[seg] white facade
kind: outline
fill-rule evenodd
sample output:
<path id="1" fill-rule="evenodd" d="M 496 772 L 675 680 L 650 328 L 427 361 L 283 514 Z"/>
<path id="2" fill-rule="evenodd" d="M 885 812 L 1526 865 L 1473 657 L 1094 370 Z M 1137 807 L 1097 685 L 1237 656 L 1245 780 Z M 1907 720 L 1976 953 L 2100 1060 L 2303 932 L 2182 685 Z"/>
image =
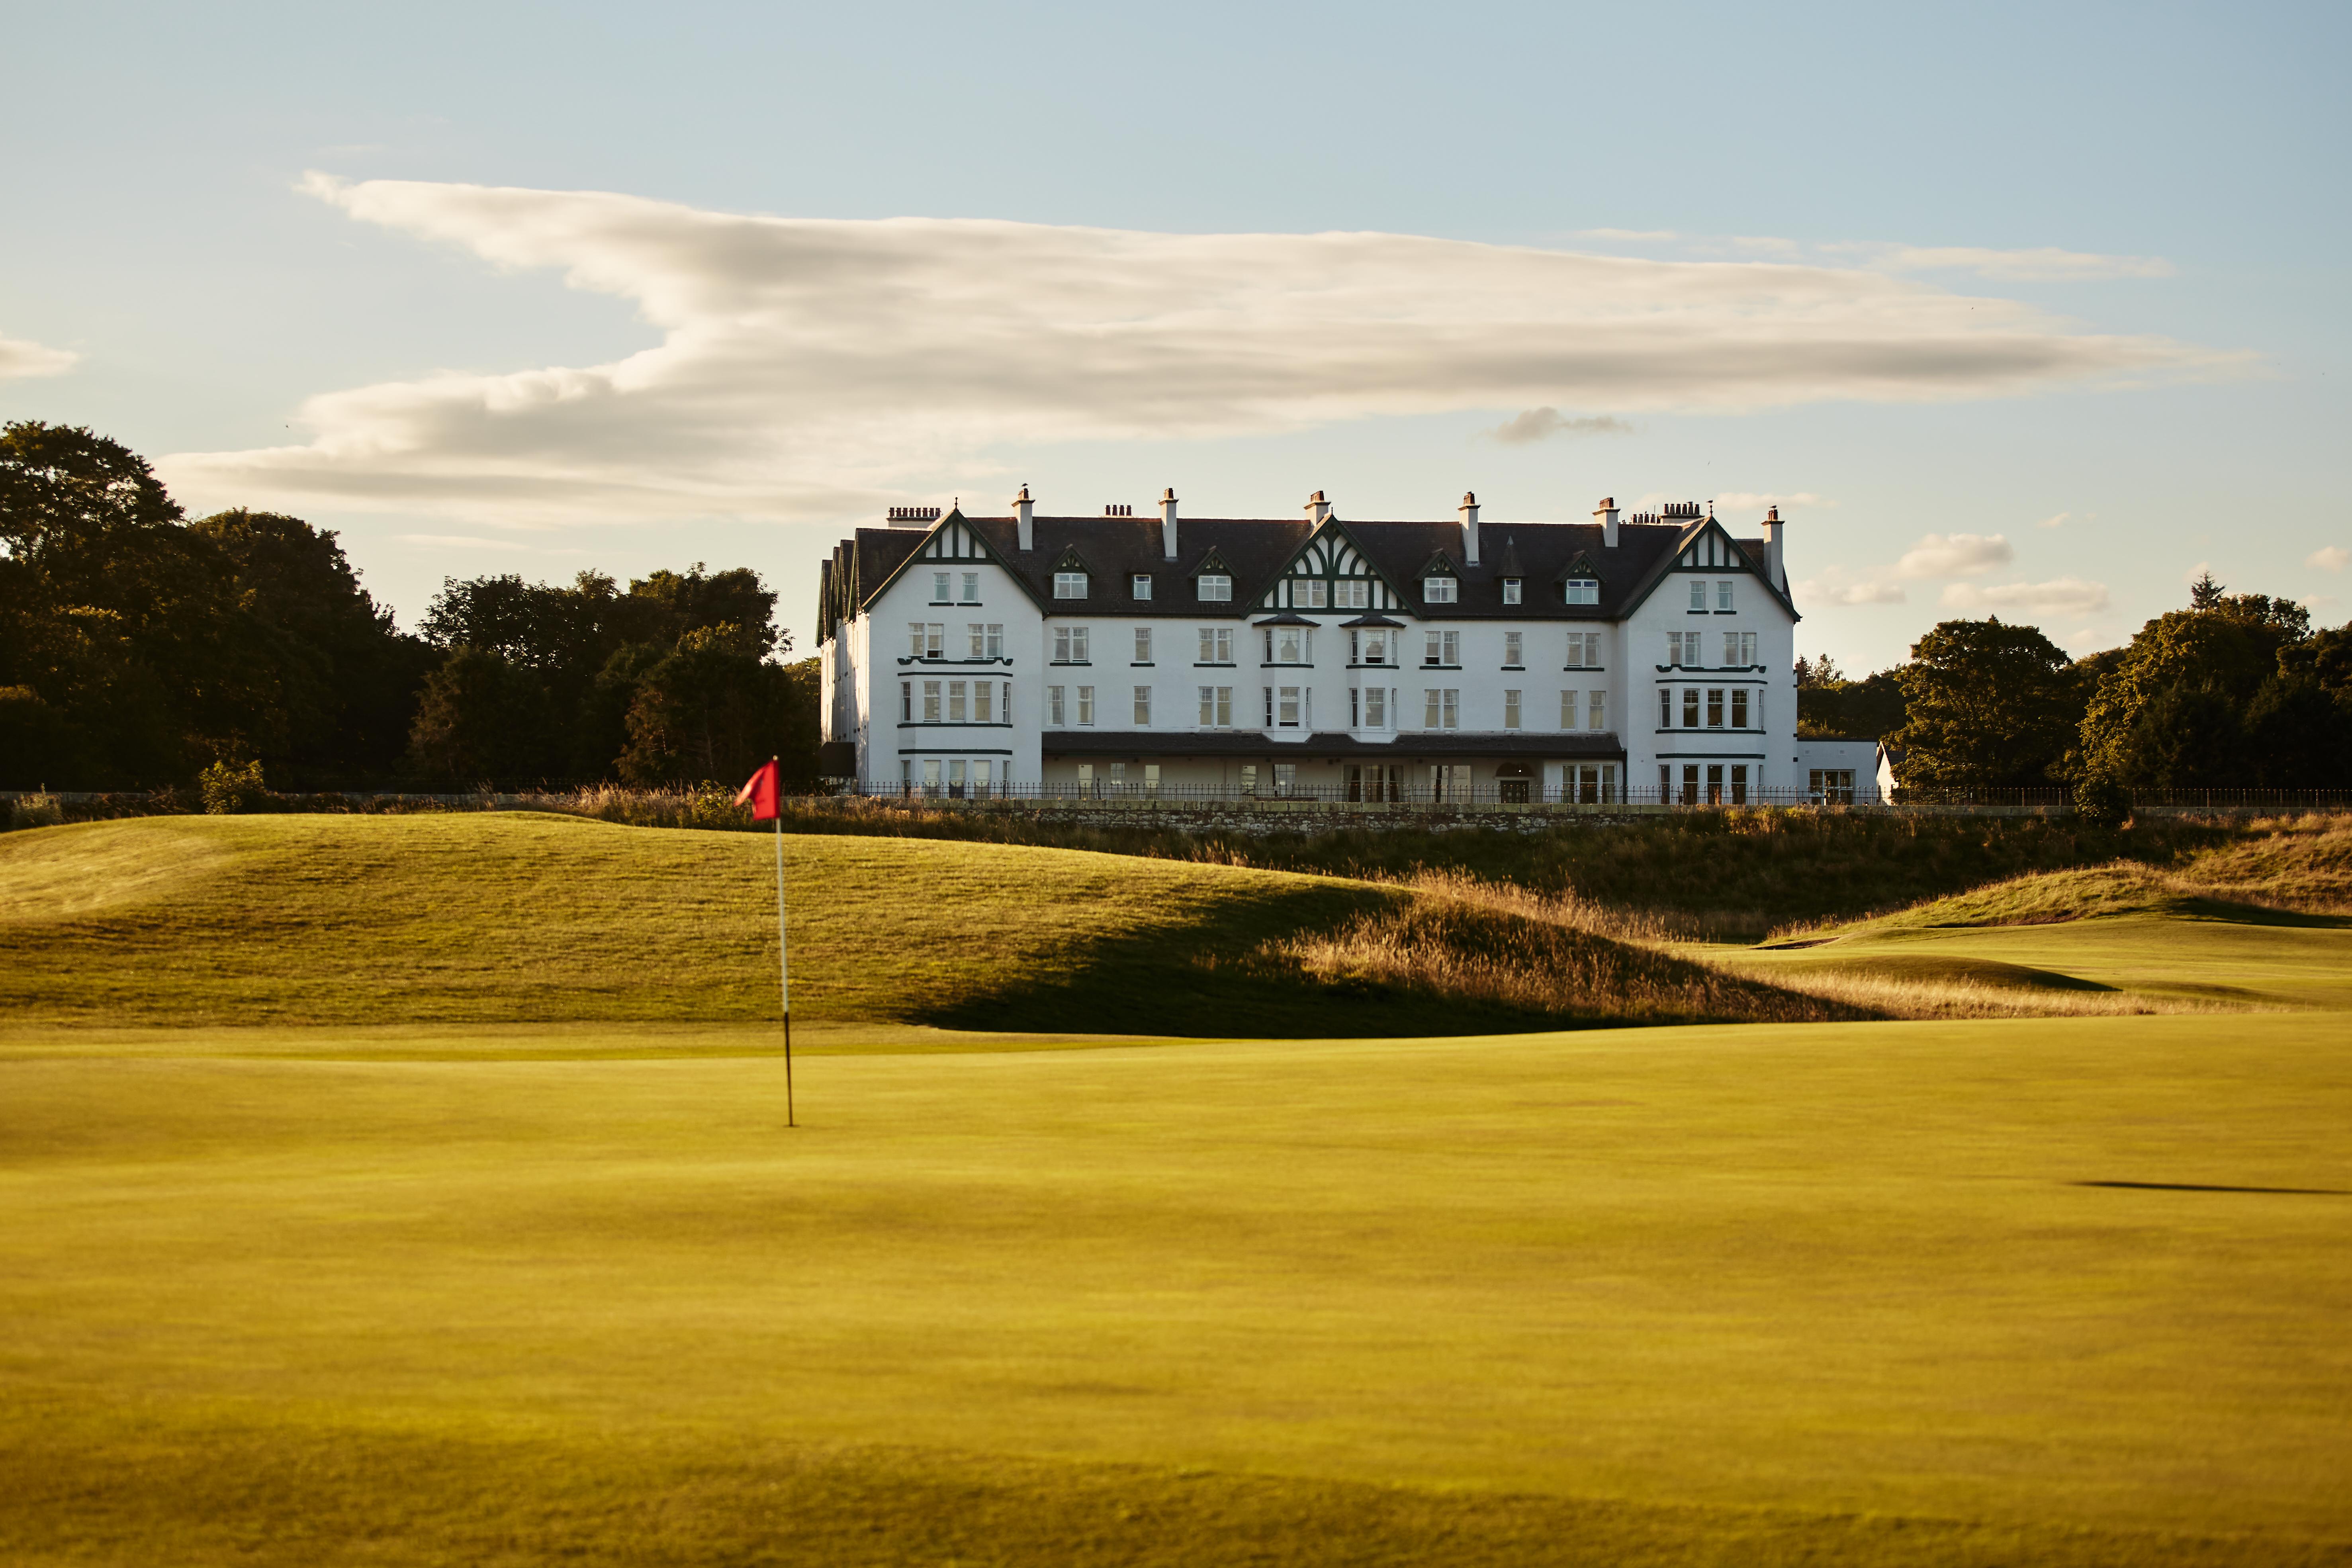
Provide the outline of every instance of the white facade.
<path id="1" fill-rule="evenodd" d="M 1010 518 L 897 518 L 891 530 L 862 530 L 828 563 L 823 655 L 830 766 L 870 789 L 1299 795 L 1362 798 L 1764 800 L 1797 798 L 1807 783 L 1795 737 L 1794 623 L 1775 537 L 1741 542 L 1695 507 L 1620 524 L 1611 506 L 1599 525 L 1485 524 L 1467 499 L 1458 523 L 1344 522 L 1317 498 L 1306 520 L 1177 520 L 1171 496 L 1160 520 L 1030 518 L 1025 493 Z"/>

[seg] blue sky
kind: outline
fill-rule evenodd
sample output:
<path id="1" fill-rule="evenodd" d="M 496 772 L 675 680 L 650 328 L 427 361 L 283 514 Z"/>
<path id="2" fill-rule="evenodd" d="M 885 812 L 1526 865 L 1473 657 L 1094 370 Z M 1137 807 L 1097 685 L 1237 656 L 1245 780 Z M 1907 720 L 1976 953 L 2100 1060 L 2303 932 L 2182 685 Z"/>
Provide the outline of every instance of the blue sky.
<path id="1" fill-rule="evenodd" d="M 1740 521 L 1782 497 L 1808 647 L 1875 668 L 1943 616 L 1999 611 L 2088 652 L 2179 601 L 2193 569 L 2352 616 L 2352 521 L 2346 521 L 2347 14 L 2342 7 L 1238 7 L 89 6 L 10 6 L 5 242 L 0 248 L 0 413 L 94 425 L 154 458 L 192 506 L 273 505 L 339 529 L 371 587 L 412 623 L 444 575 L 751 563 L 768 574 L 803 647 L 817 555 L 889 501 L 968 498 L 996 508 L 1023 481 L 1053 510 L 1149 502 L 1171 484 L 1194 515 L 1285 515 L 1318 487 L 1352 516 L 1444 516 L 1474 487 L 1492 520 L 1584 518 L 1597 498 L 1709 500 Z"/>

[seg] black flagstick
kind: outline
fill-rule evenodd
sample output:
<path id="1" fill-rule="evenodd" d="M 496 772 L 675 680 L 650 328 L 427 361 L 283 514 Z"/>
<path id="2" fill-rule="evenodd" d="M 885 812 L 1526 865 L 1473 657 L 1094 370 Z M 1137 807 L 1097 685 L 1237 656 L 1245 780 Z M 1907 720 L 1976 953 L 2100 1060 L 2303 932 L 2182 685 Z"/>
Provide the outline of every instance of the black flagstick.
<path id="1" fill-rule="evenodd" d="M 778 759 L 772 757 L 771 767 L 776 770 L 771 783 L 776 792 L 775 840 L 779 943 L 780 989 L 787 1087 L 788 1128 L 796 1127 L 793 1099 L 791 1044 L 789 987 L 785 927 L 785 903 L 781 805 L 781 777 Z"/>

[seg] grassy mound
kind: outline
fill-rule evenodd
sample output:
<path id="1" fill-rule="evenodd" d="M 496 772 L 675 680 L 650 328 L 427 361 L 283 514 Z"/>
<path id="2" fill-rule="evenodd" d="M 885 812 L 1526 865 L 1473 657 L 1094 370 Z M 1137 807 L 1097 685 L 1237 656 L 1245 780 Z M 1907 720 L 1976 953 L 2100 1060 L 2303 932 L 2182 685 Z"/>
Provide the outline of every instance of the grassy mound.
<path id="1" fill-rule="evenodd" d="M 719 1023 L 774 1016 L 773 843 L 761 835 L 632 829 L 559 815 L 469 814 L 408 816 L 165 817 L 47 828 L 0 837 L 0 1005 L 16 1024 L 525 1023 L 558 1020 Z M 1338 1036 L 1495 1032 L 1591 1021 L 1835 1017 L 1842 1010 L 1521 915 L 1494 912 L 1439 928 L 1415 964 L 1373 973 L 1323 962 L 1298 945 L 1400 916 L 1426 895 L 1321 877 L 1055 849 L 857 837 L 786 837 L 796 1019 L 893 1021 L 951 1028 L 1172 1036 Z M 1488 966 L 1511 952 L 1537 981 L 1516 990 L 1466 981 L 1453 949 L 1467 944 Z"/>
<path id="2" fill-rule="evenodd" d="M 2023 874 L 2125 862 L 2173 867 L 2198 851 L 2234 841 L 2235 830 L 2195 823 L 2153 819 L 2121 829 L 2095 828 L 2069 818 L 1891 816 L 1767 807 L 1639 816 L 1594 825 L 1576 820 L 1532 832 L 1341 828 L 1296 833 L 1195 835 L 1154 826 L 1145 813 L 1129 828 L 1061 823 L 1018 812 L 908 809 L 895 803 L 802 801 L 792 805 L 795 831 L 1066 847 L 1171 859 L 1197 859 L 1357 879 L 1407 879 L 1424 872 L 1454 873 L 1547 896 L 1569 896 L 1657 917 L 1688 938 L 1752 941 L 1788 922 L 1855 919 Z M 566 800 L 566 807 L 630 821 L 688 823 L 678 802 L 597 790 Z"/>

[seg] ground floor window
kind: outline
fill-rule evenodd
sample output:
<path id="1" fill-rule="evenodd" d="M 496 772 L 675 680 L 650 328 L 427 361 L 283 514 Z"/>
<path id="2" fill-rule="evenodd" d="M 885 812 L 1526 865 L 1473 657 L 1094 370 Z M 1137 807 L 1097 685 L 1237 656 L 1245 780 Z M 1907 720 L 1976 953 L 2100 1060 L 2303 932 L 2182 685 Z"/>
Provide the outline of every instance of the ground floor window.
<path id="1" fill-rule="evenodd" d="M 1403 768 L 1395 764 L 1351 764 L 1346 768 L 1346 798 L 1350 801 L 1401 801 L 1403 797 Z"/>
<path id="2" fill-rule="evenodd" d="M 1854 800 L 1854 770 L 1832 770 L 1815 769 L 1809 772 L 1809 797 L 1813 804 L 1840 805 L 1853 805 Z"/>
<path id="3" fill-rule="evenodd" d="M 1295 794 L 1297 787 L 1297 764 L 1290 763 L 1276 763 L 1272 764 L 1274 792 L 1276 796 L 1287 797 Z"/>
<path id="4" fill-rule="evenodd" d="M 1570 764 L 1563 768 L 1563 796 L 1572 802 L 1589 804 L 1614 803 L 1617 795 L 1616 764 Z"/>
<path id="5" fill-rule="evenodd" d="M 1432 764 L 1430 770 L 1432 798 L 1436 801 L 1449 803 L 1467 803 L 1471 797 L 1471 770 L 1467 764 Z"/>

